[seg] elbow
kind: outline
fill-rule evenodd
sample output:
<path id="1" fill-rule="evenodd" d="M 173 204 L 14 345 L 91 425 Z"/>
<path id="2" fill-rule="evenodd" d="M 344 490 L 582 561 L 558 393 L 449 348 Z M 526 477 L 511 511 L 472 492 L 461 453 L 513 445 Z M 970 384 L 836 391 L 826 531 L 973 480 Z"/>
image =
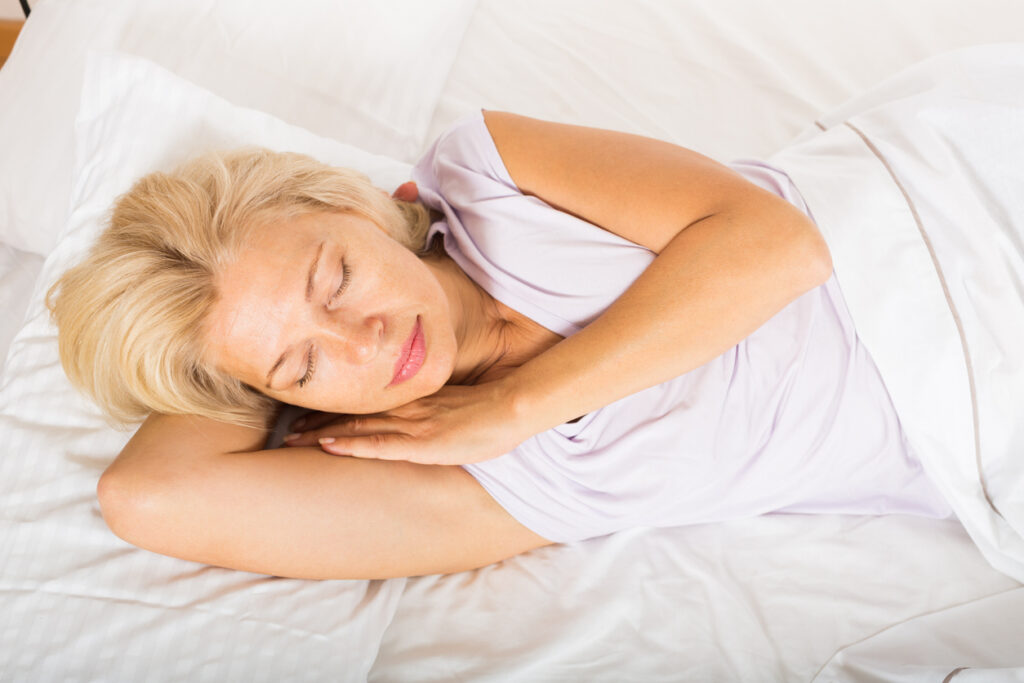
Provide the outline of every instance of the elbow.
<path id="1" fill-rule="evenodd" d="M 830 249 L 820 233 L 815 227 L 806 251 L 805 262 L 811 284 L 810 289 L 820 286 L 829 280 L 833 273 L 833 264 Z"/>
<path id="2" fill-rule="evenodd" d="M 829 280 L 833 272 L 833 264 L 830 250 L 825 240 L 815 224 L 807 216 L 803 216 L 803 224 L 797 233 L 790 252 L 791 271 L 795 277 L 797 289 L 802 293 L 822 285 Z"/>
<path id="3" fill-rule="evenodd" d="M 160 518 L 158 497 L 154 488 L 130 472 L 111 466 L 100 477 L 96 491 L 102 517 L 112 532 L 124 541 L 140 547 L 149 547 L 152 530 L 152 520 Z"/>
<path id="4" fill-rule="evenodd" d="M 146 455 L 142 464 L 130 458 L 116 460 L 102 475 L 97 484 L 96 492 L 102 518 L 112 532 L 122 540 L 141 549 L 181 559 L 225 566 L 216 560 L 220 552 L 230 547 L 229 539 L 215 532 L 217 527 L 203 514 L 201 501 L 195 496 L 196 474 L 203 475 L 197 467 L 180 467 L 176 463 L 158 460 L 156 465 Z"/>

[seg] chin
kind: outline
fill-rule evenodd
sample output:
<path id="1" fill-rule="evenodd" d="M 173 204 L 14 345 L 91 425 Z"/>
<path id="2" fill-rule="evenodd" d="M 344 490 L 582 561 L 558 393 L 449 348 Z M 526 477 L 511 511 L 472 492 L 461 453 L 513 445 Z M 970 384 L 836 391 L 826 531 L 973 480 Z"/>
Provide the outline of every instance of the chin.
<path id="1" fill-rule="evenodd" d="M 418 383 L 416 389 L 415 396 L 409 399 L 409 401 L 425 397 L 437 392 L 446 384 L 450 374 L 442 379 L 430 379 L 425 377 L 423 382 Z"/>

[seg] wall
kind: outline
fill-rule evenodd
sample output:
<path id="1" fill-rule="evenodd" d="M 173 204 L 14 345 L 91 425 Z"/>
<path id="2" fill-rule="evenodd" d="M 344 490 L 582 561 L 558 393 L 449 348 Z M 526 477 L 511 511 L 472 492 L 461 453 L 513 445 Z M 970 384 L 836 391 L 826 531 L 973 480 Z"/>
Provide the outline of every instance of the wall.
<path id="1" fill-rule="evenodd" d="M 19 0 L 0 0 L 0 19 L 19 20 L 24 19 L 24 15 L 20 5 Z M 31 6 L 33 0 L 29 0 L 30 6 Z"/>

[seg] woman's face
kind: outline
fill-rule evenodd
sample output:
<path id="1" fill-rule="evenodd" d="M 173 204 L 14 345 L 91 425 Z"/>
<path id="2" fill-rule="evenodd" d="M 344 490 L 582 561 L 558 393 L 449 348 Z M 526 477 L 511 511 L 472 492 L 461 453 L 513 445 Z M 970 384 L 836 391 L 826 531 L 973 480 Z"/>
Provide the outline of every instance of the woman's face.
<path id="1" fill-rule="evenodd" d="M 455 366 L 457 346 L 450 304 L 432 268 L 370 221 L 355 214 L 322 212 L 269 222 L 253 229 L 251 238 L 236 260 L 217 275 L 219 297 L 207 321 L 208 362 L 275 399 L 309 408 L 340 413 L 369 413 L 390 409 L 439 390 L 450 377 Z"/>

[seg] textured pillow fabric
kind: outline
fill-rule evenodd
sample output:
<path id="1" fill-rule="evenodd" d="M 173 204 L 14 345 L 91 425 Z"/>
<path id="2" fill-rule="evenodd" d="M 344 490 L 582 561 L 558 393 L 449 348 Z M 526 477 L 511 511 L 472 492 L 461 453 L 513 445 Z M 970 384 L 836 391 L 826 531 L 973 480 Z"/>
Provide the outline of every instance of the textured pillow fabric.
<path id="1" fill-rule="evenodd" d="M 0 243 L 0 311 L 4 311 L 0 317 L 0 368 L 1 368 L 11 341 L 21 325 L 33 287 L 43 262 L 43 257 L 37 254 L 19 251 L 8 245 Z M 2 373 L 0 373 L 0 385 L 2 385 Z"/>
<path id="2" fill-rule="evenodd" d="M 76 131 L 77 169 L 68 232 L 44 263 L 22 328 L 13 341 L 0 390 L 0 498 L 4 501 L 0 527 L 5 549 L 0 555 L 0 586 L 8 619 L 0 624 L 0 639 L 6 652 L 19 653 L 0 668 L 11 680 L 141 680 L 156 672 L 168 680 L 365 680 L 407 580 L 317 582 L 275 579 L 199 565 L 135 549 L 115 537 L 101 520 L 95 494 L 96 481 L 130 435 L 107 426 L 97 408 L 71 388 L 60 366 L 54 329 L 42 300 L 48 286 L 65 269 L 80 258 L 98 233 L 115 197 L 146 171 L 167 168 L 201 151 L 250 144 L 307 153 L 333 164 L 358 168 L 389 191 L 408 177 L 409 166 L 293 127 L 266 114 L 232 105 L 142 59 L 114 54 L 92 54 L 86 66 L 84 94 Z M 78 635 L 67 639 L 46 629 L 23 627 L 53 612 Z"/>
<path id="3" fill-rule="evenodd" d="M 0 74 L 0 243 L 45 255 L 51 250 L 67 214 L 71 172 L 72 127 L 78 105 L 87 50 L 117 51 L 145 57 L 236 104 L 255 108 L 317 133 L 411 162 L 425 145 L 429 122 L 475 5 L 475 0 L 438 0 L 427 4 L 416 0 L 305 0 L 301 3 L 258 0 L 45 0 L 35 3 L 12 55 Z"/>

